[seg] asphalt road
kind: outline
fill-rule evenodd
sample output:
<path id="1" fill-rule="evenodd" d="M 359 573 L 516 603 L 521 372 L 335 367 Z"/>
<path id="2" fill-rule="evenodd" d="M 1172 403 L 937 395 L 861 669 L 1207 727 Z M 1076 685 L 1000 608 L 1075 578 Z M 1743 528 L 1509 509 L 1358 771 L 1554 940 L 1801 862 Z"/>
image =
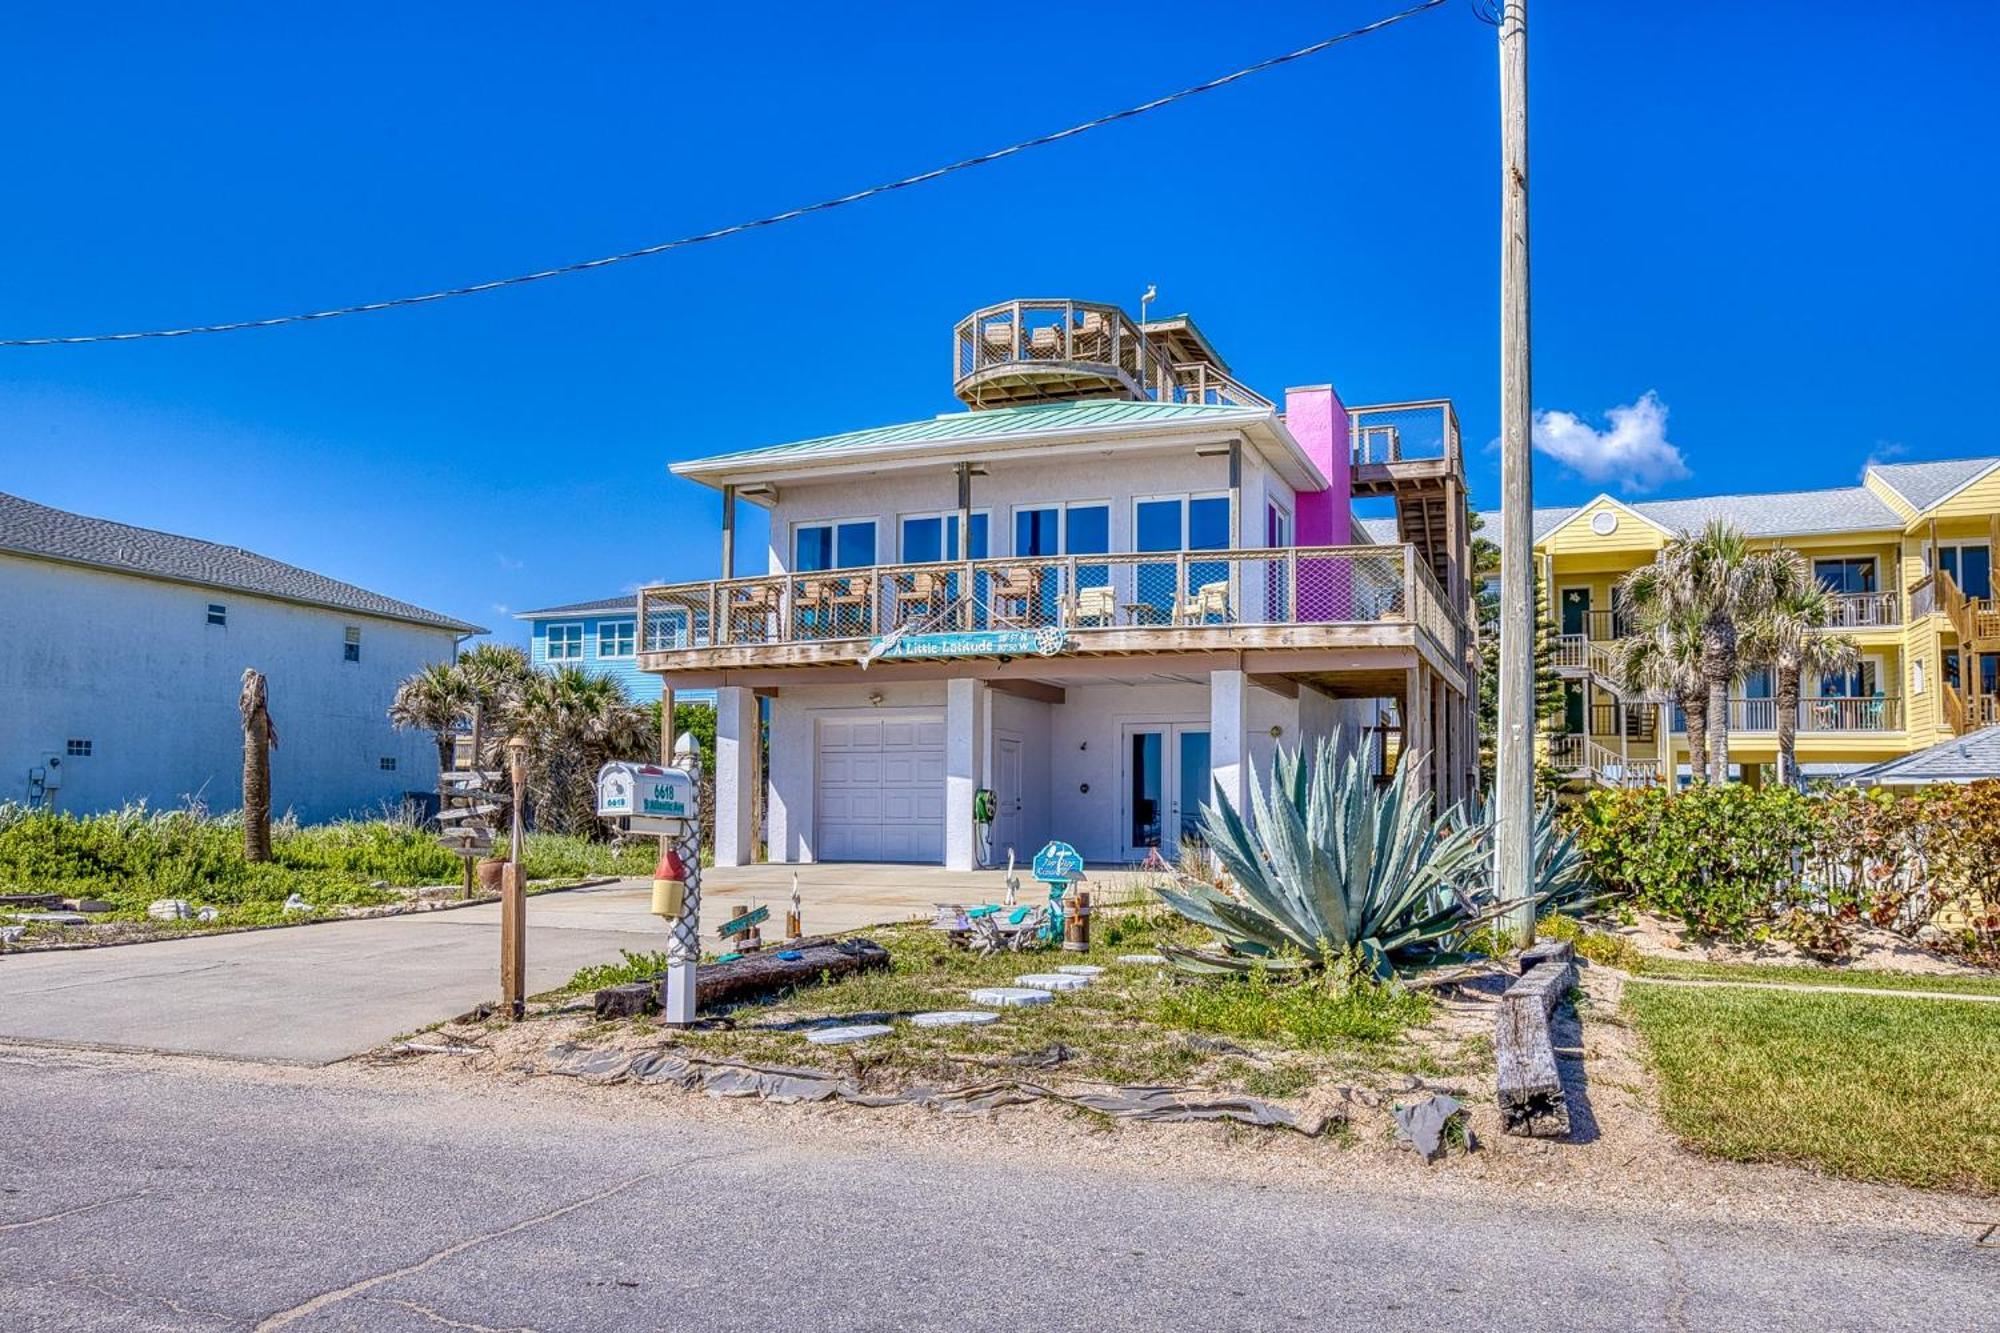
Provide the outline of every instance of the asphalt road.
<path id="1" fill-rule="evenodd" d="M 2000 1250 L 1890 1232 L 1857 1236 L 1789 1227 L 1728 1228 L 1681 1218 L 1587 1217 L 1495 1199 L 1448 1203 L 1108 1174 L 1071 1161 L 1040 1168 L 875 1150 L 817 1148 L 750 1130 L 610 1114 L 579 1097 L 478 1098 L 442 1091 L 421 1077 L 373 1082 L 340 1070 L 274 1074 L 248 1066 L 0 1047 L 0 1328 L 25 1330 L 192 1329 L 538 1330 L 879 1328 L 976 1330 L 1127 1329 L 1991 1329 L 2000 1326 Z"/>

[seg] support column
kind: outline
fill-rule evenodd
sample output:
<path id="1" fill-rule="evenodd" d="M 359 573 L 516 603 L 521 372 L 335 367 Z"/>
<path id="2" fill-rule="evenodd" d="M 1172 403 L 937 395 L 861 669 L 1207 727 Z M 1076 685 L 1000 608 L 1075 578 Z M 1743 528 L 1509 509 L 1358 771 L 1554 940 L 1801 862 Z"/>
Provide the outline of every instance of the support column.
<path id="1" fill-rule="evenodd" d="M 1403 753 L 1398 766 L 1408 763 L 1413 765 L 1409 785 L 1426 793 L 1431 789 L 1430 774 L 1432 759 L 1429 752 L 1433 744 L 1429 726 L 1431 704 L 1427 669 L 1420 664 L 1407 670 L 1404 704 L 1401 710 L 1404 730 L 1402 741 Z"/>
<path id="2" fill-rule="evenodd" d="M 947 682 L 944 827 L 945 869 L 965 872 L 979 867 L 978 831 L 973 818 L 973 792 L 979 786 L 985 751 L 984 724 L 987 713 L 986 696 L 989 688 L 984 681 L 958 677 Z"/>
<path id="3" fill-rule="evenodd" d="M 725 686 L 716 690 L 716 762 L 714 804 L 715 866 L 727 868 L 751 863 L 755 832 L 753 824 L 753 788 L 757 778 L 757 702 L 750 688 Z"/>
<path id="4" fill-rule="evenodd" d="M 1221 790 L 1240 814 L 1249 810 L 1248 696 L 1250 684 L 1244 672 L 1237 670 L 1210 671 L 1209 725 L 1210 737 L 1211 791 Z M 1193 818 L 1195 812 L 1181 811 L 1183 821 Z M 1169 774 L 1164 780 L 1171 784 L 1176 780 Z"/>
<path id="5" fill-rule="evenodd" d="M 735 533 L 736 487 L 732 484 L 725 484 L 722 488 L 721 546 L 721 578 L 732 580 L 735 576 Z"/>

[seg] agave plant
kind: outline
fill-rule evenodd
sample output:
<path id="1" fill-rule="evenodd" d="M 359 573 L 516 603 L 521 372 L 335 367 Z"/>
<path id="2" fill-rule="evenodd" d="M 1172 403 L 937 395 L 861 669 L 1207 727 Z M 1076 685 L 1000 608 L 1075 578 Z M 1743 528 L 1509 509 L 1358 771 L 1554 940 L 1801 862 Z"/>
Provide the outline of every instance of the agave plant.
<path id="1" fill-rule="evenodd" d="M 1576 848 L 1574 836 L 1562 828 L 1555 803 L 1549 802 L 1535 812 L 1531 832 L 1532 885 L 1537 913 L 1551 910 L 1573 915 L 1583 912 L 1603 896 L 1581 852 Z M 1467 895 L 1482 912 L 1501 907 L 1490 859 L 1482 866 L 1476 885 L 1467 887 Z M 1469 806 L 1468 823 L 1490 834 L 1492 811 L 1477 800 Z"/>
<path id="2" fill-rule="evenodd" d="M 1222 792 L 1201 810 L 1206 843 L 1229 877 L 1223 887 L 1183 874 L 1159 896 L 1179 914 L 1217 932 L 1217 949 L 1169 951 L 1175 962 L 1187 970 L 1215 973 L 1320 968 L 1352 953 L 1374 976 L 1455 960 L 1450 945 L 1483 917 L 1482 903 L 1469 891 L 1486 877 L 1485 828 L 1452 815 L 1434 816 L 1428 797 L 1410 785 L 1415 764 L 1399 764 L 1395 779 L 1383 789 L 1359 752 L 1340 753 L 1330 741 L 1322 741 L 1307 759 L 1300 751 L 1279 751 L 1265 787 L 1252 776 L 1249 824 Z"/>

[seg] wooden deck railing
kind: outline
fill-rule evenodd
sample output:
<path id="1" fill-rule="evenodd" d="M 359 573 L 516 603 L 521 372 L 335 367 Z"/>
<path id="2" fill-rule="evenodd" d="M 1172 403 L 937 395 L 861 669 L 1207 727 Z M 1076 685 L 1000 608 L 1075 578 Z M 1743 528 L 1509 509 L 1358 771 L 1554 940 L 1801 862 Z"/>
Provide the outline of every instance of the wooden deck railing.
<path id="1" fill-rule="evenodd" d="M 1354 407 L 1349 409 L 1351 462 L 1360 465 L 1443 459 L 1457 469 L 1462 467 L 1462 445 L 1455 410 L 1450 400 L 1439 399 Z"/>
<path id="2" fill-rule="evenodd" d="M 1874 628 L 1898 627 L 1903 623 L 1901 598 L 1893 590 L 1884 592 L 1834 593 L 1829 596 L 1831 614 L 1825 628 L 1837 631 Z"/>
<path id="3" fill-rule="evenodd" d="M 975 311 L 955 326 L 953 359 L 955 385 L 961 388 L 986 372 L 1039 364 L 1090 368 L 1092 375 L 1103 371 L 1142 396 L 1156 401 L 1270 407 L 1271 401 L 1237 381 L 1220 367 L 1204 362 L 1181 364 L 1170 362 L 1133 319 L 1116 305 L 1060 299 L 1032 299 L 1007 302 Z"/>
<path id="4" fill-rule="evenodd" d="M 899 633 L 1054 629 L 1082 635 L 1111 630 L 1403 622 L 1425 629 L 1455 662 L 1464 659 L 1467 629 L 1412 546 L 1349 546 L 1002 558 L 820 571 L 647 587 L 638 596 L 640 651 L 868 639 Z"/>

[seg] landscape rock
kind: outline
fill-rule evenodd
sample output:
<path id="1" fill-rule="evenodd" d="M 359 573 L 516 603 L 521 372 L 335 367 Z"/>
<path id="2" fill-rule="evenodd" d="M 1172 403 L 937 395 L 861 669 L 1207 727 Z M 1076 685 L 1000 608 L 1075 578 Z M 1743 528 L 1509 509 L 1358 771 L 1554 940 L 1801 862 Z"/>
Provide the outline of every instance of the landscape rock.
<path id="1" fill-rule="evenodd" d="M 105 913 L 115 910 L 114 905 L 108 901 L 92 898 L 80 898 L 72 901 L 70 905 L 73 910 L 85 913 Z"/>
<path id="2" fill-rule="evenodd" d="M 1050 1003 L 1054 997 L 1049 990 L 1020 987 L 986 987 L 970 990 L 967 995 L 974 1003 L 999 1007 L 1014 1007 Z"/>
<path id="3" fill-rule="evenodd" d="M 912 1015 L 910 1021 L 915 1026 L 925 1028 L 984 1025 L 998 1021 L 1001 1016 L 998 1012 L 987 1010 L 957 1010 L 953 1011 L 929 1011 Z"/>
<path id="4" fill-rule="evenodd" d="M 0 945 L 14 943 L 25 936 L 27 928 L 22 925 L 0 926 Z"/>
<path id="5" fill-rule="evenodd" d="M 152 919 L 166 921 L 188 919 L 192 913 L 190 905 L 186 899 L 160 899 L 152 902 L 147 909 L 147 916 Z"/>
<path id="6" fill-rule="evenodd" d="M 1167 960 L 1163 955 L 1150 953 L 1119 955 L 1117 961 L 1122 964 L 1135 965 L 1165 965 Z"/>
<path id="7" fill-rule="evenodd" d="M 219 909 L 213 906 L 203 906 L 196 911 L 194 919 L 200 922 L 211 922 L 220 918 Z"/>
<path id="8" fill-rule="evenodd" d="M 890 1034 L 894 1028 L 881 1024 L 854 1024 L 820 1029 L 805 1034 L 807 1041 L 817 1045 L 835 1045 L 850 1044 Z"/>
<path id="9" fill-rule="evenodd" d="M 282 906 L 282 911 L 287 914 L 310 913 L 315 909 L 298 893 L 294 892 L 287 897 Z"/>
<path id="10" fill-rule="evenodd" d="M 1088 978 L 1100 975 L 1106 970 L 1101 966 L 1086 964 L 1059 965 L 1056 970 L 1059 974 Z"/>
<path id="11" fill-rule="evenodd" d="M 1015 983 L 1019 986 L 1054 992 L 1070 991 L 1082 989 L 1089 984 L 1089 977 L 1057 973 L 1039 973 L 1016 976 Z"/>

